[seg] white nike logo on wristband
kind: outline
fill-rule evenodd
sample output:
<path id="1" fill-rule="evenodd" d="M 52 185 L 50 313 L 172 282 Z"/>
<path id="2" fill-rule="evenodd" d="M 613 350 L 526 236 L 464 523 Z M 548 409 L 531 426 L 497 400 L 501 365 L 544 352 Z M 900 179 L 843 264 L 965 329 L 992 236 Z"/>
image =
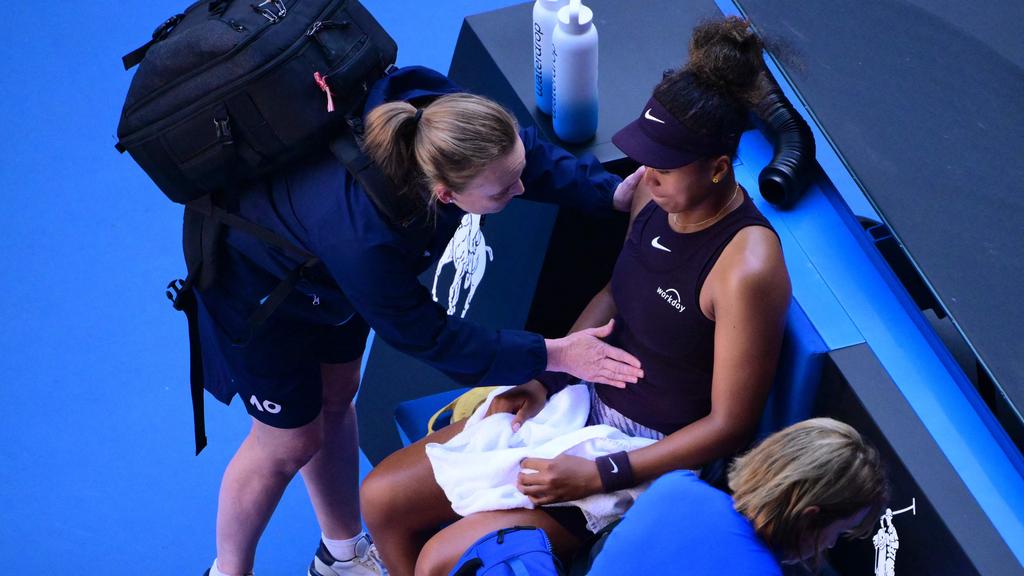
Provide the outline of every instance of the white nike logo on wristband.
<path id="1" fill-rule="evenodd" d="M 618 468 L 614 460 L 609 459 L 612 465 L 612 467 L 611 471 L 613 474 L 618 472 Z"/>

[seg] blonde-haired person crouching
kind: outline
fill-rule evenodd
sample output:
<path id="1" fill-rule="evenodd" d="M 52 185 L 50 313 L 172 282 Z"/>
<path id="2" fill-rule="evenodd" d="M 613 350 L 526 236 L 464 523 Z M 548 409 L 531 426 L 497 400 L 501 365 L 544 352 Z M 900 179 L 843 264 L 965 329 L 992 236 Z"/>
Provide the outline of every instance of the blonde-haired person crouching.
<path id="1" fill-rule="evenodd" d="M 802 563 L 815 570 L 841 534 L 853 537 L 867 535 L 888 499 L 888 486 L 878 453 L 853 427 L 829 418 L 817 418 L 797 423 L 772 435 L 733 463 L 728 478 L 732 497 L 704 483 L 690 472 L 675 472 L 662 477 L 639 499 L 605 544 L 588 575 L 597 576 L 620 574 L 624 563 L 628 563 L 631 573 L 664 573 L 670 565 L 689 575 L 771 576 L 782 575 L 780 564 Z"/>
<path id="2" fill-rule="evenodd" d="M 844 423 L 828 418 L 817 418 L 795 424 L 768 437 L 758 446 L 734 462 L 729 471 L 729 487 L 733 492 L 734 508 L 749 520 L 759 537 L 784 562 L 807 562 L 816 567 L 823 553 L 834 545 L 840 535 L 863 536 L 869 533 L 888 497 L 888 488 L 878 453 L 855 429 Z"/>

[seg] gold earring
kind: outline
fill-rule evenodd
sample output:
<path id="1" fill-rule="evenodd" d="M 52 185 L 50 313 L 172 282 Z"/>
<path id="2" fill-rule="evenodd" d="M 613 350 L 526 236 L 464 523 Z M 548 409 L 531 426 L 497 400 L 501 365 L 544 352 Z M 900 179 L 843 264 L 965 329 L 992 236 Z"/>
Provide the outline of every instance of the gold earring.
<path id="1" fill-rule="evenodd" d="M 719 183 L 719 179 L 718 177 L 714 177 L 712 180 L 713 183 L 715 184 Z"/>

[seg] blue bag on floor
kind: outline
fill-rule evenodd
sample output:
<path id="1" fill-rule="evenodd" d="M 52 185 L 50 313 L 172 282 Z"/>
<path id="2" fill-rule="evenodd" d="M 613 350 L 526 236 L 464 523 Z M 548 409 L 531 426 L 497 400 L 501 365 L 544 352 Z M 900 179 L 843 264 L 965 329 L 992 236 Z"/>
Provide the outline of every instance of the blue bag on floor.
<path id="1" fill-rule="evenodd" d="M 510 528 L 501 529 L 484 536 L 467 549 L 449 576 L 563 576 L 560 563 L 553 553 L 549 539 L 543 529 L 527 526 L 518 526 Z"/>

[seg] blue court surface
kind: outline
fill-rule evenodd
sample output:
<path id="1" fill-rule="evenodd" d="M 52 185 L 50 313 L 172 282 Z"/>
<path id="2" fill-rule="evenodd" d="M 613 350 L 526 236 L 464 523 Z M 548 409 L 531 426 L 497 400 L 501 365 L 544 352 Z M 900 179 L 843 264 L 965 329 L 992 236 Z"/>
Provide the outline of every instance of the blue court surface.
<path id="1" fill-rule="evenodd" d="M 201 574 L 214 556 L 214 515 L 221 472 L 248 429 L 249 418 L 237 401 L 231 408 L 207 399 L 209 447 L 198 457 L 193 455 L 185 320 L 162 295 L 165 284 L 185 271 L 180 249 L 181 208 L 168 201 L 129 157 L 114 152 L 116 127 L 131 75 L 123 70 L 120 57 L 147 41 L 156 25 L 187 6 L 187 0 L 119 3 L 71 2 L 8 4 L 0 21 L 0 54 L 6 66 L 0 84 L 0 188 L 6 203 L 0 215 L 0 252 L 4 261 L 0 313 L 5 328 L 0 334 L 0 409 L 0 574 L 31 574 L 58 570 L 87 575 Z M 421 64 L 447 71 L 463 17 L 515 3 L 501 0 L 447 0 L 440 2 L 369 0 L 364 2 L 400 44 L 398 65 Z M 258 550 L 257 574 L 301 574 L 310 559 L 320 535 L 301 482 L 294 482 L 278 509 Z"/>
<path id="2" fill-rule="evenodd" d="M 128 3 L 14 3 L 0 17 L 0 48 L 5 74 L 0 81 L 0 191 L 8 199 L 0 218 L 4 278 L 0 292 L 0 375 L 0 574 L 72 573 L 90 575 L 200 575 L 213 559 L 216 503 L 221 474 L 251 424 L 240 402 L 228 408 L 206 395 L 208 448 L 194 456 L 185 318 L 164 298 L 164 286 L 186 272 L 180 246 L 182 208 L 167 200 L 131 158 L 114 152 L 120 108 L 133 75 L 123 70 L 120 57 L 146 42 L 157 25 L 185 8 L 189 0 Z M 1012 404 L 977 382 L 985 362 L 960 361 L 923 314 L 914 296 L 855 217 L 889 221 L 920 210 L 896 210 L 864 194 L 867 173 L 853 171 L 850 151 L 874 150 L 840 138 L 844 126 L 860 130 L 867 122 L 825 121 L 833 93 L 815 102 L 814 84 L 773 59 L 768 66 L 795 104 L 814 123 L 819 171 L 798 206 L 785 211 L 755 199 L 781 237 L 794 288 L 789 331 L 803 339 L 789 341 L 790 362 L 777 381 L 789 382 L 793 419 L 807 417 L 816 399 L 824 413 L 857 420 L 863 432 L 874 437 L 893 467 L 896 504 L 915 498 L 922 511 L 919 525 L 902 533 L 902 557 L 925 567 L 929 557 L 952 558 L 982 573 L 1017 574 L 1024 561 L 1024 473 L 1018 422 L 999 411 Z M 529 46 L 524 43 L 521 74 L 506 18 L 530 9 L 513 0 L 363 1 L 399 43 L 398 65 L 420 64 L 448 72 L 464 17 L 509 7 L 509 11 L 471 19 L 460 47 L 463 80 L 475 80 L 515 102 L 518 81 L 531 82 Z M 304 573 L 320 535 L 302 481 L 290 485 L 261 541 L 255 568 L 260 576 Z M 394 431 L 388 401 L 426 395 L 420 389 L 368 385 L 360 400 L 365 453 L 376 461 L 399 440 L 366 431 Z M 743 5 L 769 27 L 784 0 L 659 1 L 692 17 L 691 5 L 732 15 Z M 739 181 L 753 191 L 758 172 L 771 159 L 772 145 L 759 131 L 743 138 L 735 166 Z M 555 213 L 538 210 L 537 233 L 496 217 L 489 232 L 519 248 L 546 244 Z M 369 362 L 370 380 L 405 374 L 405 357 L 396 360 L 382 344 Z M 956 326 L 971 346 L 998 332 L 961 323 Z M 601 46 L 616 47 L 612 32 L 634 34 L 630 27 L 597 20 L 609 32 Z M 529 294 L 521 264 L 504 288 Z M 988 349 L 1019 351 L 1021 341 L 1015 334 Z M 530 301 L 517 307 L 495 297 L 502 311 L 527 316 Z M 618 41 L 618 59 L 635 58 L 631 41 Z M 826 70 L 841 59 L 811 49 Z M 589 4 L 625 10 L 621 0 L 590 0 Z M 538 248 L 532 275 L 545 274 Z M 846 557 L 871 558 L 866 554 L 851 546 Z M 860 70 L 859 55 L 840 55 Z M 921 169 L 947 164 L 937 156 Z M 649 39 L 663 57 L 662 38 Z M 913 244 L 940 251 L 944 243 Z M 988 272 L 971 278 L 1005 280 Z M 509 85 L 488 82 L 503 74 Z M 508 213 L 528 214 L 519 205 Z"/>

